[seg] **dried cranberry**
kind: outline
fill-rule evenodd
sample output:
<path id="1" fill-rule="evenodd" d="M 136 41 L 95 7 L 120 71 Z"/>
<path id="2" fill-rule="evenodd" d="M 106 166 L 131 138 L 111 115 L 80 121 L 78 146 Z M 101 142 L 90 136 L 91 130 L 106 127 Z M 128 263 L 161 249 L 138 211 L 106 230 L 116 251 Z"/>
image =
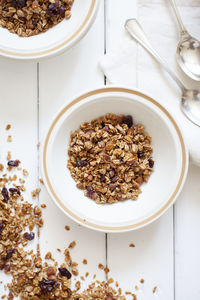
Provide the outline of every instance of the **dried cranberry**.
<path id="1" fill-rule="evenodd" d="M 0 234 L 1 234 L 4 226 L 3 223 L 0 223 Z"/>
<path id="2" fill-rule="evenodd" d="M 43 280 L 39 282 L 39 286 L 41 290 L 41 292 L 45 294 L 51 292 L 54 288 L 55 283 L 56 285 L 56 281 L 52 280 L 41 279 Z"/>
<path id="3" fill-rule="evenodd" d="M 130 128 L 133 124 L 133 120 L 132 116 L 128 115 L 125 116 L 124 115 L 121 122 L 124 124 L 125 124 Z"/>
<path id="4" fill-rule="evenodd" d="M 18 160 L 9 160 L 8 162 L 8 166 L 14 167 L 18 167 L 20 163 L 20 161 Z"/>
<path id="5" fill-rule="evenodd" d="M 119 179 L 117 178 L 119 177 L 116 176 L 112 177 L 111 182 L 113 183 L 117 181 Z"/>
<path id="6" fill-rule="evenodd" d="M 17 188 L 10 188 L 9 191 L 12 195 L 16 193 L 16 194 L 20 195 L 21 193 L 19 189 Z"/>
<path id="7" fill-rule="evenodd" d="M 25 239 L 30 241 L 34 239 L 35 237 L 35 233 L 33 232 L 27 233 L 29 232 L 25 232 L 23 236 L 24 236 Z"/>
<path id="8" fill-rule="evenodd" d="M 92 197 L 92 196 L 94 192 L 94 190 L 92 186 L 87 186 L 87 195 L 88 197 Z"/>
<path id="9" fill-rule="evenodd" d="M 116 171 L 112 170 L 110 172 L 109 170 L 109 175 L 111 178 L 115 176 L 115 172 Z"/>
<path id="10" fill-rule="evenodd" d="M 154 167 L 154 162 L 151 158 L 147 161 L 149 162 L 149 167 L 152 168 Z"/>
<path id="11" fill-rule="evenodd" d="M 100 178 L 100 182 L 105 182 L 105 175 L 103 173 Z"/>
<path id="12" fill-rule="evenodd" d="M 112 296 L 108 295 L 105 299 L 106 300 L 114 300 Z"/>
<path id="13" fill-rule="evenodd" d="M 16 8 L 22 8 L 26 6 L 26 0 L 12 0 L 12 5 Z"/>
<path id="14" fill-rule="evenodd" d="M 58 4 L 60 3 L 51 3 L 48 8 L 47 10 L 47 14 L 52 17 L 57 17 L 55 16 L 60 15 L 62 17 L 66 16 L 65 15 L 65 8 L 62 6 Z"/>
<path id="15" fill-rule="evenodd" d="M 108 125 L 104 126 L 103 130 L 105 131 L 109 131 L 109 127 L 107 126 Z"/>
<path id="16" fill-rule="evenodd" d="M 144 155 L 144 153 L 139 153 L 137 154 L 138 158 L 142 158 Z"/>
<path id="17" fill-rule="evenodd" d="M 11 250 L 7 250 L 7 251 L 6 254 L 7 252 L 6 259 L 10 259 L 15 251 L 15 249 L 9 249 Z"/>
<path id="18" fill-rule="evenodd" d="M 79 160 L 78 162 L 77 160 L 76 166 L 81 167 L 88 165 L 87 164 L 87 160 Z"/>
<path id="19" fill-rule="evenodd" d="M 71 274 L 66 268 L 58 268 L 59 272 L 61 276 L 67 277 L 67 279 L 70 279 L 72 275 Z"/>
<path id="20" fill-rule="evenodd" d="M 9 197 L 8 191 L 7 188 L 3 187 L 1 192 L 4 199 L 4 202 L 7 203 L 8 203 Z"/>
<path id="21" fill-rule="evenodd" d="M 116 185 L 112 183 L 109 185 L 110 190 L 113 191 L 116 187 Z"/>

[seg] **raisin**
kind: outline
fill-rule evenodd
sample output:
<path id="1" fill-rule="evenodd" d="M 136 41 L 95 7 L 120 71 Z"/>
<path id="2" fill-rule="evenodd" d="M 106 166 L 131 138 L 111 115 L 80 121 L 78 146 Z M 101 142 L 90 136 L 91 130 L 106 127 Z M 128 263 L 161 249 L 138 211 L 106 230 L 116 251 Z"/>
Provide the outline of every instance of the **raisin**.
<path id="1" fill-rule="evenodd" d="M 94 192 L 94 190 L 92 186 L 87 186 L 87 195 L 88 197 L 92 197 L 92 196 Z"/>
<path id="2" fill-rule="evenodd" d="M 125 124 L 130 128 L 132 125 L 133 127 L 133 120 L 132 116 L 129 115 L 123 116 L 121 123 L 122 122 L 124 124 Z"/>
<path id="3" fill-rule="evenodd" d="M 105 176 L 106 175 L 102 174 L 101 173 L 100 182 L 105 182 L 106 181 Z"/>
<path id="4" fill-rule="evenodd" d="M 58 268 L 59 272 L 61 276 L 67 277 L 67 279 L 70 279 L 72 275 L 71 274 L 66 268 Z"/>
<path id="5" fill-rule="evenodd" d="M 33 232 L 27 233 L 29 232 L 25 232 L 23 236 L 24 236 L 25 239 L 30 241 L 34 239 L 35 237 L 35 233 Z"/>
<path id="6" fill-rule="evenodd" d="M 60 3 L 51 3 L 48 8 L 47 10 L 47 14 L 52 17 L 57 17 L 55 16 L 60 15 L 62 17 L 66 16 L 65 15 L 65 8 L 62 6 L 58 4 Z"/>
<path id="7" fill-rule="evenodd" d="M 7 251 L 6 254 L 7 252 L 6 259 L 10 259 L 15 251 L 15 249 L 9 249 L 11 250 L 7 250 Z"/>
<path id="8" fill-rule="evenodd" d="M 115 176 L 111 178 L 111 182 L 113 183 L 117 181 L 119 179 L 117 178 L 119 177 Z"/>
<path id="9" fill-rule="evenodd" d="M 3 223 L 0 223 L 0 234 L 1 234 L 4 226 Z"/>
<path id="10" fill-rule="evenodd" d="M 18 8 L 22 8 L 26 6 L 26 0 L 12 0 L 12 3 L 13 7 Z"/>
<path id="11" fill-rule="evenodd" d="M 8 191 L 7 188 L 3 187 L 1 192 L 5 203 L 8 203 L 9 197 Z"/>
<path id="12" fill-rule="evenodd" d="M 18 160 L 9 160 L 8 162 L 8 166 L 14 167 L 18 167 L 20 163 L 20 161 Z"/>
<path id="13" fill-rule="evenodd" d="M 144 153 L 139 153 L 137 154 L 138 158 L 142 158 L 144 155 Z"/>
<path id="14" fill-rule="evenodd" d="M 147 161 L 149 162 L 149 167 L 152 168 L 154 167 L 154 162 L 151 158 Z"/>
<path id="15" fill-rule="evenodd" d="M 21 193 L 19 189 L 17 188 L 10 188 L 9 191 L 12 195 L 15 194 L 16 194 L 20 195 Z"/>
<path id="16" fill-rule="evenodd" d="M 88 165 L 87 164 L 87 160 L 79 160 L 78 162 L 77 160 L 76 166 L 81 167 Z"/>
<path id="17" fill-rule="evenodd" d="M 43 280 L 39 282 L 39 286 L 41 290 L 41 292 L 45 294 L 51 292 L 54 288 L 55 283 L 56 285 L 56 281 L 52 280 L 41 279 Z"/>

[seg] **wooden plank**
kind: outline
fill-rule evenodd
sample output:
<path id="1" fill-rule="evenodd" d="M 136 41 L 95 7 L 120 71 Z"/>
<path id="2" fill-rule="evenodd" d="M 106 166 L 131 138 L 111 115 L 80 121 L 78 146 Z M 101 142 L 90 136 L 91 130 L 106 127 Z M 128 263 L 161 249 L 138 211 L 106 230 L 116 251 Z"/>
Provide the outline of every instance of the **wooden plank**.
<path id="1" fill-rule="evenodd" d="M 39 84 L 40 96 L 40 137 L 42 138 L 46 129 L 56 112 L 61 106 L 70 101 L 72 97 L 85 91 L 103 85 L 104 81 L 103 75 L 98 68 L 98 62 L 104 51 L 104 9 L 103 2 L 101 2 L 99 12 L 95 23 L 85 38 L 69 52 L 60 56 L 44 62 L 40 63 L 40 70 L 39 74 L 40 78 Z M 44 212 L 45 225 L 41 233 L 40 243 L 43 254 L 50 250 L 60 263 L 64 257 L 55 250 L 59 248 L 62 250 L 68 246 L 71 241 L 75 240 L 78 244 L 72 251 L 72 257 L 74 261 L 80 263 L 79 267 L 80 275 L 84 275 L 87 270 L 90 274 L 90 279 L 82 284 L 82 287 L 86 286 L 95 273 L 100 280 L 105 278 L 104 272 L 98 269 L 98 263 L 105 264 L 105 234 L 93 231 L 77 225 L 61 212 L 55 205 L 46 192 L 45 188 L 43 188 L 40 197 L 40 202 L 48 204 Z M 69 232 L 64 230 L 65 225 L 69 225 L 71 229 Z M 88 265 L 83 265 L 82 261 L 85 257 L 88 261 Z"/>
<path id="2" fill-rule="evenodd" d="M 198 277 L 200 266 L 199 256 L 200 250 L 200 241 L 199 236 L 200 220 L 199 216 L 200 208 L 199 198 L 200 192 L 199 180 L 200 176 L 200 168 L 194 166 L 190 166 L 187 180 L 184 188 L 180 197 L 176 204 L 175 215 L 175 239 L 175 252 L 176 256 L 175 265 L 175 276 L 176 292 L 175 299 L 180 299 L 184 300 L 189 299 L 199 299 L 200 289 Z"/>
<path id="3" fill-rule="evenodd" d="M 1 90 L 0 104 L 1 104 L 0 130 L 1 136 L 0 143 L 1 155 L 1 162 L 6 162 L 7 152 L 11 150 L 12 159 L 19 159 L 21 162 L 21 166 L 29 171 L 29 175 L 26 180 L 26 185 L 27 191 L 23 193 L 25 200 L 32 202 L 31 191 L 37 187 L 38 170 L 37 127 L 37 90 L 36 63 L 25 64 L 17 61 L 7 60 L 0 57 L 1 70 L 0 74 Z M 4 284 L 9 281 L 9 277 L 4 275 L 2 271 L 0 277 Z M 36 249 L 37 237 L 29 245 L 35 249 Z M 3 285 L 0 285 L 0 296 L 4 295 L 4 290 Z M 7 135 L 11 135 L 13 141 L 10 143 L 7 142 Z M 11 124 L 11 129 L 8 131 L 4 130 L 7 124 Z M 21 172 L 18 172 L 19 175 L 22 179 Z M 37 199 L 33 201 L 37 203 Z"/>
<path id="4" fill-rule="evenodd" d="M 157 221 L 149 226 L 139 230 L 123 234 L 108 234 L 108 266 L 111 270 L 109 275 L 115 279 L 118 280 L 124 291 L 135 291 L 139 299 L 146 299 L 150 300 L 155 298 L 156 296 L 166 300 L 173 299 L 174 288 L 173 283 L 173 209 L 170 209 L 166 214 Z M 109 0 L 108 3 L 107 24 L 109 24 L 107 31 L 107 38 L 108 42 L 106 51 L 108 52 L 121 44 L 127 38 L 123 27 L 126 19 L 137 16 L 136 1 L 126 1 L 126 5 L 121 8 L 121 1 Z M 144 81 L 144 73 L 140 69 L 140 63 L 139 51 L 135 50 L 135 61 L 130 62 L 130 67 L 133 71 L 132 82 L 132 88 L 136 87 L 144 89 L 148 91 L 148 81 Z M 156 294 L 152 293 L 154 286 L 158 287 Z M 134 248 L 128 247 L 131 243 L 135 244 Z M 139 291 L 135 290 L 135 285 L 139 286 Z M 141 278 L 145 280 L 144 284 L 140 283 Z"/>

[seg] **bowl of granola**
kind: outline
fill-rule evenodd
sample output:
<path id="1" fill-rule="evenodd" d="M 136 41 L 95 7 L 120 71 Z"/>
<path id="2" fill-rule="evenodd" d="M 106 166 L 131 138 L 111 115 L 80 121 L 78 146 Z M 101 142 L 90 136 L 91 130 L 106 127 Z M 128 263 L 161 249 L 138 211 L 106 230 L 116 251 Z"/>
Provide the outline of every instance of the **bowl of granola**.
<path id="1" fill-rule="evenodd" d="M 188 153 L 180 129 L 169 113 L 155 100 L 141 91 L 118 87 L 99 89 L 83 94 L 64 106 L 51 123 L 43 143 L 42 152 L 42 165 L 43 179 L 50 195 L 63 212 L 81 225 L 104 232 L 119 232 L 137 229 L 151 223 L 164 213 L 174 202 L 182 189 L 186 177 L 188 166 Z"/>
<path id="2" fill-rule="evenodd" d="M 99 0 L 86 0 L 82 1 L 76 0 L 58 0 L 54 1 L 50 0 L 0 0 L 0 55 L 11 58 L 30 60 L 37 60 L 61 53 L 69 49 L 85 35 L 91 26 L 95 18 L 97 12 Z"/>

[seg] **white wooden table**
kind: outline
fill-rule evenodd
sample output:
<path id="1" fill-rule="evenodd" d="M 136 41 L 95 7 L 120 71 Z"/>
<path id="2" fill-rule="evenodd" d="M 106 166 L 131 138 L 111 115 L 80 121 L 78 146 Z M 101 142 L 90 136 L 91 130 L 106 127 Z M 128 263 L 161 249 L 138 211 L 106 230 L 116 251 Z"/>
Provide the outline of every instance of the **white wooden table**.
<path id="1" fill-rule="evenodd" d="M 117 234 L 104 234 L 87 229 L 78 225 L 65 216 L 54 204 L 43 186 L 38 201 L 47 204 L 44 214 L 45 225 L 41 232 L 39 241 L 43 255 L 50 250 L 58 261 L 62 261 L 62 255 L 57 252 L 57 248 L 63 249 L 74 239 L 78 244 L 72 251 L 73 260 L 79 262 L 80 275 L 84 275 L 87 270 L 90 274 L 89 282 L 95 273 L 98 279 L 104 279 L 104 272 L 98 269 L 98 264 L 101 263 L 108 266 L 111 270 L 109 276 L 119 281 L 121 287 L 125 290 L 134 291 L 135 284 L 139 286 L 138 294 L 138 300 L 160 299 L 165 300 L 177 300 L 200 299 L 199 271 L 200 267 L 200 187 L 199 183 L 200 169 L 190 165 L 188 178 L 182 193 L 174 206 L 163 216 L 157 221 L 147 227 L 134 232 Z M 7 150 L 11 150 L 14 158 L 22 160 L 24 165 L 30 172 L 27 182 L 27 198 L 31 201 L 30 190 L 38 187 L 40 178 L 38 141 L 42 139 L 44 133 L 55 112 L 75 94 L 100 86 L 104 85 L 104 77 L 98 67 L 98 63 L 104 52 L 115 46 L 124 34 L 123 25 L 126 18 L 137 16 L 137 5 L 136 0 L 102 0 L 97 18 L 92 28 L 85 38 L 68 53 L 39 63 L 27 63 L 0 58 L 0 129 L 1 137 L 0 141 L 1 155 L 5 155 Z M 10 133 L 13 137 L 13 143 L 7 144 L 6 139 L 7 133 L 4 126 L 9 123 L 13 125 Z M 81 263 L 84 257 L 89 261 L 87 267 Z M 65 231 L 64 225 L 70 225 L 71 231 Z M 157 293 L 153 294 L 152 290 L 154 286 L 158 287 Z M 136 248 L 130 248 L 129 243 L 134 243 Z M 2 286 L 0 286 L 0 295 L 4 294 Z M 141 278 L 145 280 L 144 284 L 139 283 Z M 6 282 L 6 278 L 1 274 L 2 279 Z M 82 286 L 86 286 L 88 282 L 84 282 Z"/>

